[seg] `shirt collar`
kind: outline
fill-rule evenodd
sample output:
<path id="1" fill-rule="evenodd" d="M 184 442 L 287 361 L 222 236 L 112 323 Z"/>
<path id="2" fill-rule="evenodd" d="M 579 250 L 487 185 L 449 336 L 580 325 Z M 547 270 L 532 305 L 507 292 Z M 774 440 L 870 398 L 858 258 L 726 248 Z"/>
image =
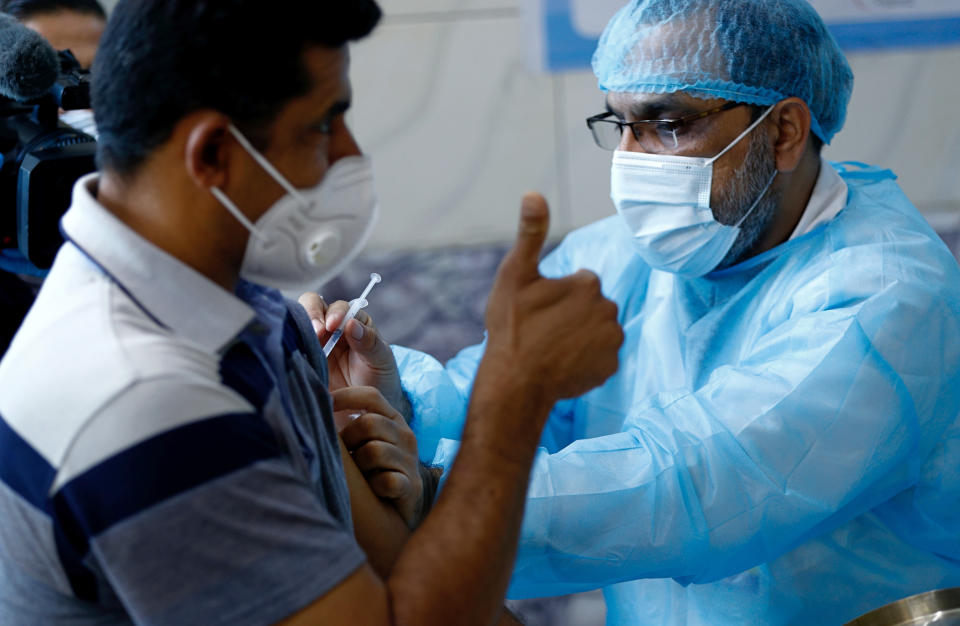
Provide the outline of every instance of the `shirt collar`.
<path id="1" fill-rule="evenodd" d="M 79 180 L 74 188 L 72 205 L 64 216 L 61 224 L 66 238 L 80 249 L 91 261 L 97 265 L 152 318 L 178 335 L 185 337 L 212 352 L 218 352 L 237 336 L 255 316 L 254 310 L 247 304 L 198 272 L 147 241 L 114 215 L 95 199 L 99 176 L 92 174 Z"/>
<path id="2" fill-rule="evenodd" d="M 803 235 L 820 225 L 831 220 L 838 215 L 847 204 L 848 196 L 848 188 L 845 182 L 831 164 L 825 159 L 821 158 L 821 166 L 815 186 L 802 216 L 790 238 L 794 239 Z"/>

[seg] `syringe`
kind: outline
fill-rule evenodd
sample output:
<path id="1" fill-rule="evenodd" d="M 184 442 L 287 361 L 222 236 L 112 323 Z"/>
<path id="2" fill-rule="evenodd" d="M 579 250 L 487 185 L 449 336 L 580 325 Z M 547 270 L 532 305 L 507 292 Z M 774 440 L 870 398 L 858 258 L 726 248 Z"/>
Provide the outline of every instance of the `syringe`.
<path id="1" fill-rule="evenodd" d="M 349 309 L 343 320 L 330 338 L 323 347 L 324 356 L 329 356 L 332 351 L 341 337 L 348 322 L 354 318 L 361 308 L 367 307 L 368 303 L 366 299 L 375 284 L 379 283 L 382 279 L 380 275 L 376 273 L 371 273 L 370 277 L 370 281 L 360 296 L 351 302 Z"/>

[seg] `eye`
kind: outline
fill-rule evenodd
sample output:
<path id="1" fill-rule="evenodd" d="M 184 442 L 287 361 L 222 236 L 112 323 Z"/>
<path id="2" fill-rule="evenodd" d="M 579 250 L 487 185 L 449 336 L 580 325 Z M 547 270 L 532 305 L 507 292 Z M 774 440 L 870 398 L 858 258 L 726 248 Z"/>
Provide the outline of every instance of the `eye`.
<path id="1" fill-rule="evenodd" d="M 684 124 L 666 123 L 655 124 L 656 133 L 658 137 L 664 145 L 669 145 L 673 144 L 676 137 L 682 134 L 685 126 Z"/>
<path id="2" fill-rule="evenodd" d="M 311 130 L 316 133 L 329 136 L 333 133 L 333 128 L 338 117 L 342 116 L 342 113 L 334 113 L 325 117 L 311 127 Z"/>

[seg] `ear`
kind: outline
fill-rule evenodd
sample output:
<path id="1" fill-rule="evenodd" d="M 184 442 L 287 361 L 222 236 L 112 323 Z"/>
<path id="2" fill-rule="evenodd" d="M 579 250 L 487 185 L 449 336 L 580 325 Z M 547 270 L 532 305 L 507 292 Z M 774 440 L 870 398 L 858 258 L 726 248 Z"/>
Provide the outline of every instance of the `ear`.
<path id="1" fill-rule="evenodd" d="M 228 147 L 232 139 L 229 131 L 230 119 L 223 114 L 213 111 L 203 111 L 192 114 L 180 122 L 185 125 L 184 162 L 187 175 L 199 187 L 205 189 L 212 187 L 224 188 L 229 178 L 229 169 L 230 151 Z"/>
<path id="2" fill-rule="evenodd" d="M 797 168 L 807 150 L 812 118 L 808 107 L 804 101 L 794 96 L 781 101 L 771 113 L 771 117 L 776 129 L 774 144 L 774 150 L 777 169 L 783 173 L 789 173 Z"/>

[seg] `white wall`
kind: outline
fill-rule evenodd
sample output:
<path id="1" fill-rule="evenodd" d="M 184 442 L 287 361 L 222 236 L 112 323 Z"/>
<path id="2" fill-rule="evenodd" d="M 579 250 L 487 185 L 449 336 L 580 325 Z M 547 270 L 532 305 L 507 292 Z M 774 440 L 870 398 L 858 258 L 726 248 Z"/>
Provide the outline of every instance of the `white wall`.
<path id="1" fill-rule="evenodd" d="M 855 75 L 855 87 L 846 125 L 825 154 L 830 159 L 855 159 L 883 165 L 892 169 L 900 176 L 900 183 L 913 202 L 932 219 L 948 213 L 960 218 L 960 117 L 955 107 L 960 97 L 960 47 L 851 55 L 849 59 Z"/>

